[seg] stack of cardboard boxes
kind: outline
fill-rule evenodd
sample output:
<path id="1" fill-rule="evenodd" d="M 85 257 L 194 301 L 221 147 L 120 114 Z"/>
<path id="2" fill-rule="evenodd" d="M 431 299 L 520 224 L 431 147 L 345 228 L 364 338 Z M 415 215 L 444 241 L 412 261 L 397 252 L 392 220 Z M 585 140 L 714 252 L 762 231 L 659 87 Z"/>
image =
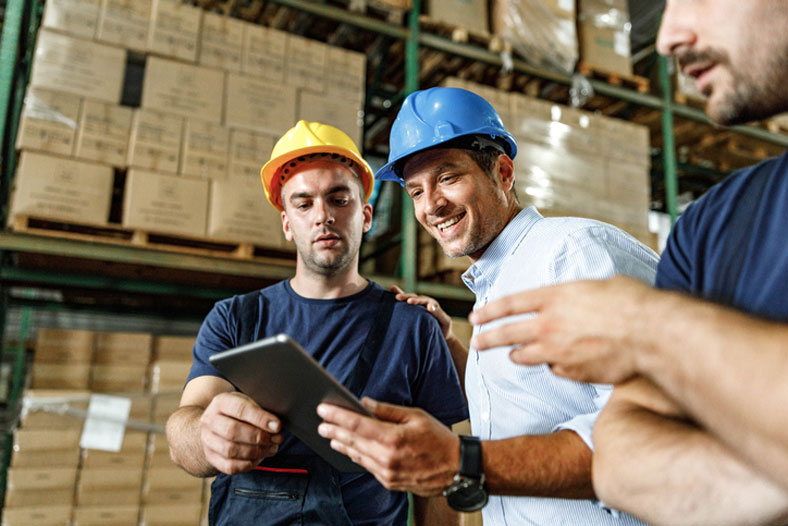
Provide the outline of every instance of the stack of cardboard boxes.
<path id="1" fill-rule="evenodd" d="M 206 11 L 175 0 L 53 0 L 47 4 L 18 135 L 17 148 L 22 151 L 10 216 L 29 216 L 94 225 L 108 225 L 114 185 L 124 182 L 121 225 L 126 228 L 167 235 L 256 244 L 267 248 L 291 250 L 282 233 L 278 213 L 265 203 L 259 177 L 260 167 L 269 158 L 275 139 L 301 119 L 321 121 L 337 126 L 361 143 L 366 65 L 365 55 Z M 145 65 L 142 80 L 130 72 L 141 60 Z M 122 105 L 133 102 L 136 91 L 141 91 L 139 108 Z"/>
<path id="2" fill-rule="evenodd" d="M 3 525 L 50 524 L 104 526 L 136 524 L 140 517 L 146 525 L 193 526 L 201 522 L 205 481 L 188 475 L 170 461 L 166 439 L 162 435 L 126 428 L 120 451 L 112 452 L 80 448 L 83 419 L 91 392 L 107 392 L 129 397 L 131 401 L 129 420 L 144 423 L 153 421 L 162 425 L 177 406 L 181 390 L 189 371 L 193 338 L 131 333 L 97 333 L 81 330 L 38 329 L 36 339 L 31 390 L 26 391 L 20 427 L 15 431 L 3 517 Z M 73 416 L 60 415 L 57 410 L 66 405 L 77 413 Z"/>

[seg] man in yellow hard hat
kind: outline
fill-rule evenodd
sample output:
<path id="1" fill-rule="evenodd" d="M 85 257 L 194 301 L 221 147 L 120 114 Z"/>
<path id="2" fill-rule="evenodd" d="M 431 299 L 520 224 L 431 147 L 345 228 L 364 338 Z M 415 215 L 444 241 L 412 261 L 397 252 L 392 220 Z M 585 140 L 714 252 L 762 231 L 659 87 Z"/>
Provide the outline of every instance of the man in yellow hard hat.
<path id="1" fill-rule="evenodd" d="M 264 289 L 218 302 L 204 321 L 194 347 L 194 361 L 178 409 L 168 420 L 167 433 L 173 460 L 190 474 L 201 477 L 218 476 L 212 486 L 211 524 L 252 526 L 303 523 L 330 525 L 406 524 L 408 509 L 406 494 L 386 490 L 369 473 L 340 473 L 284 429 L 279 419 L 239 392 L 208 362 L 211 354 L 276 334 L 286 332 L 354 394 L 419 407 L 434 415 L 445 426 L 467 419 L 467 410 L 456 373 L 437 321 L 424 309 L 394 300 L 394 295 L 358 273 L 359 249 L 363 233 L 371 227 L 372 207 L 367 202 L 374 185 L 373 173 L 348 135 L 329 125 L 300 121 L 276 143 L 271 158 L 260 171 L 267 200 L 281 212 L 284 234 L 298 247 L 295 277 Z M 425 512 L 425 501 L 419 500 L 416 509 Z"/>

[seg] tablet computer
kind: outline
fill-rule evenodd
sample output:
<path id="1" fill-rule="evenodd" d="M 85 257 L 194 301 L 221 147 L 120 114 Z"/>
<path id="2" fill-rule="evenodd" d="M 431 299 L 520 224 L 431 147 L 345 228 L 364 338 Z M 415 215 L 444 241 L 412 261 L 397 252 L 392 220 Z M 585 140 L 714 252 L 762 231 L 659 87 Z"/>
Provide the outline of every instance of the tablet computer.
<path id="1" fill-rule="evenodd" d="M 317 428 L 322 421 L 316 412 L 317 405 L 326 402 L 366 415 L 373 416 L 354 395 L 343 386 L 311 356 L 286 334 L 281 334 L 212 355 L 210 361 L 236 388 L 253 399 L 261 407 L 275 414 L 281 419 L 284 429 L 289 431 L 335 468 L 343 472 L 361 472 L 365 469 L 330 447 L 330 440 L 318 435 Z"/>

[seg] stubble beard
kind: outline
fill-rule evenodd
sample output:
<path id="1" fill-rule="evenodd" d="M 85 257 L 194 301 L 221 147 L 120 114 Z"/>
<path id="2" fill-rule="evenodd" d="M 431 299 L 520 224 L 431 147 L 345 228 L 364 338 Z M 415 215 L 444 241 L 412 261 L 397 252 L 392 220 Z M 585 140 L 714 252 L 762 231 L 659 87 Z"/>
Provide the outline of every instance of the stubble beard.
<path id="1" fill-rule="evenodd" d="M 340 253 L 335 255 L 325 254 L 321 254 L 317 250 L 310 247 L 303 247 L 297 244 L 297 249 L 300 257 L 303 262 L 306 269 L 313 274 L 324 277 L 333 277 L 347 271 L 353 261 L 353 256 L 357 253 L 360 243 L 354 243 L 353 246 L 349 246 Z"/>

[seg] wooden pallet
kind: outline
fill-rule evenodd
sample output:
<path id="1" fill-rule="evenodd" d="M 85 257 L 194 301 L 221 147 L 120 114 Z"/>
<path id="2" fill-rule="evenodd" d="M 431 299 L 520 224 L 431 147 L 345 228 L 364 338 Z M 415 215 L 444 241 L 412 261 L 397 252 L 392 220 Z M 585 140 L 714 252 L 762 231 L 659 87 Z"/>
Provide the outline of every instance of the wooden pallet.
<path id="1" fill-rule="evenodd" d="M 442 36 L 446 36 L 455 42 L 462 43 L 472 43 L 490 48 L 491 42 L 495 41 L 495 45 L 502 46 L 500 39 L 494 39 L 490 32 L 484 31 L 472 30 L 461 26 L 457 26 L 438 20 L 432 18 L 427 15 L 420 15 L 419 19 L 421 28 L 429 32 Z"/>
<path id="2" fill-rule="evenodd" d="M 603 80 L 611 84 L 632 88 L 641 93 L 648 93 L 650 88 L 650 83 L 648 78 L 632 75 L 623 75 L 616 73 L 609 72 L 583 62 L 577 64 L 577 71 L 585 77 Z"/>
<path id="3" fill-rule="evenodd" d="M 765 127 L 770 131 L 774 133 L 788 134 L 788 114 L 784 114 L 771 118 L 764 122 Z"/>
<path id="4" fill-rule="evenodd" d="M 124 228 L 119 225 L 109 224 L 101 226 L 83 224 L 30 216 L 19 215 L 14 217 L 10 227 L 14 232 L 25 233 L 49 237 L 71 239 L 106 244 L 132 246 L 149 249 L 195 255 L 233 259 L 270 261 L 275 260 L 279 264 L 295 266 L 294 254 L 249 243 L 230 242 L 188 237 Z"/>

